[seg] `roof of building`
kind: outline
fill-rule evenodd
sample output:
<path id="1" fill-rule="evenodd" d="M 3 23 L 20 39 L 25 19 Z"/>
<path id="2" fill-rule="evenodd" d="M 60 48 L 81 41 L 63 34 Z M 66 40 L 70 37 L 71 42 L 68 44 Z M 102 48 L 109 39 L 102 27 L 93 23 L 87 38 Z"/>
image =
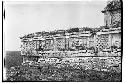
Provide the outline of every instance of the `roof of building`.
<path id="1" fill-rule="evenodd" d="M 91 33 L 93 30 L 94 32 L 94 29 L 86 27 L 82 27 L 84 28 L 71 28 L 67 30 L 58 30 L 47 32 L 44 31 L 40 32 L 31 33 L 23 36 L 24 37 L 20 37 L 20 39 L 27 38 L 31 38 L 43 36 L 54 35 L 60 34 L 64 35 L 66 33 L 71 33 L 78 32 L 89 31 Z M 82 29 L 82 30 L 81 31 L 81 29 Z"/>

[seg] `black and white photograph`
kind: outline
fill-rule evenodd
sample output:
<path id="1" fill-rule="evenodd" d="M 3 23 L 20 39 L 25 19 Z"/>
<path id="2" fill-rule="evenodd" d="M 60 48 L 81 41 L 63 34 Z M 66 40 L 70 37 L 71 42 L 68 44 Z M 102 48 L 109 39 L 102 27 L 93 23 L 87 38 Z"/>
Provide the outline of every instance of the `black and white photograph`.
<path id="1" fill-rule="evenodd" d="M 5 82 L 122 82 L 122 72 L 123 40 L 123 24 L 122 19 L 123 9 L 122 4 L 123 4 L 122 0 L 84 0 L 80 1 L 2 1 L 2 40 L 3 44 L 2 49 L 2 81 Z"/>

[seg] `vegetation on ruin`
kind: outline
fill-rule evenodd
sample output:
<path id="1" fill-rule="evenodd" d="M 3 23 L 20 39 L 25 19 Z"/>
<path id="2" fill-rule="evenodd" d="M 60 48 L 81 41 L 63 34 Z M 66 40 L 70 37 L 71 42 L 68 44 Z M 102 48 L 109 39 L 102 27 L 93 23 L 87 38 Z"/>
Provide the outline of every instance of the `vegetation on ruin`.
<path id="1" fill-rule="evenodd" d="M 60 65 L 58 64 L 59 65 L 55 64 L 57 65 L 49 64 L 45 64 L 40 66 L 31 65 L 33 66 L 25 65 L 19 66 L 12 68 L 7 71 L 7 80 L 5 81 L 49 81 L 53 82 L 51 81 L 57 82 L 55 81 L 71 82 L 120 82 L 121 80 L 121 73 L 120 73 L 113 71 L 109 72 L 103 71 L 89 70 L 85 70 L 81 67 L 76 65 L 77 66 L 70 66 L 67 64 Z"/>

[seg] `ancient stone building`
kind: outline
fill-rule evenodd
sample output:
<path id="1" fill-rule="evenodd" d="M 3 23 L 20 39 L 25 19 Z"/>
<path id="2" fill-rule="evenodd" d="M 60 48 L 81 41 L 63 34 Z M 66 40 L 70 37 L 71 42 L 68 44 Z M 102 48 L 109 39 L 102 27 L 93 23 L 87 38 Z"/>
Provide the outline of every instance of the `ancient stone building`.
<path id="1" fill-rule="evenodd" d="M 110 49 L 114 46 L 118 48 L 122 47 L 121 46 L 121 4 L 119 0 L 112 0 L 114 1 L 109 1 L 107 4 L 107 5 L 102 12 L 103 14 L 104 12 L 104 19 L 105 25 L 102 30 L 101 29 L 98 33 L 97 31 L 98 38 L 98 42 L 97 46 L 98 46 L 100 50 L 103 49 Z"/>
<path id="2" fill-rule="evenodd" d="M 104 16 L 105 26 L 107 26 L 111 28 L 111 27 L 114 28 L 121 26 L 121 4 L 120 0 L 111 0 L 113 1 L 109 1 L 108 0 L 107 5 L 102 12 L 103 14 L 104 12 Z"/>
<path id="3" fill-rule="evenodd" d="M 80 28 L 73 28 L 66 30 L 59 30 L 48 32 L 38 32 L 29 34 L 24 36 L 20 38 L 22 42 L 21 49 L 21 53 L 24 57 L 24 62 L 29 61 L 37 61 L 42 58 L 58 58 L 60 57 L 64 59 L 64 60 L 68 60 L 72 62 L 74 61 L 78 62 L 83 60 L 85 65 L 87 61 L 85 60 L 97 60 L 104 61 L 107 65 L 111 64 L 112 60 L 114 61 L 113 64 L 116 63 L 120 65 L 121 64 L 120 60 L 121 62 L 121 2 L 118 0 L 108 1 L 107 5 L 102 12 L 103 14 L 104 12 L 104 19 L 105 25 L 98 28 L 90 28 L 86 27 Z"/>

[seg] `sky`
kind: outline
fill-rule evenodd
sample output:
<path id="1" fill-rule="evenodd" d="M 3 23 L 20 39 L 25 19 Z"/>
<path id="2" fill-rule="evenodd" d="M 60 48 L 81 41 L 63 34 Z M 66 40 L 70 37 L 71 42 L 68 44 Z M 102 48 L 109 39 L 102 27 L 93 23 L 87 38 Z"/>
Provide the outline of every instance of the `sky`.
<path id="1" fill-rule="evenodd" d="M 92 1 L 88 0 L 90 1 L 58 1 L 60 2 L 54 1 L 26 1 L 10 2 L 8 1 L 4 2 L 5 13 L 4 28 L 3 26 L 4 32 L 4 42 L 5 42 L 4 46 L 6 51 L 19 51 L 20 49 L 21 41 L 19 37 L 23 36 L 30 33 L 46 31 L 52 31 L 61 29 L 66 30 L 66 29 L 80 27 L 78 28 L 85 27 L 98 28 L 99 26 L 103 26 L 104 24 L 104 14 L 100 12 L 105 8 L 107 1 L 103 0 L 97 1 L 96 0 Z"/>

